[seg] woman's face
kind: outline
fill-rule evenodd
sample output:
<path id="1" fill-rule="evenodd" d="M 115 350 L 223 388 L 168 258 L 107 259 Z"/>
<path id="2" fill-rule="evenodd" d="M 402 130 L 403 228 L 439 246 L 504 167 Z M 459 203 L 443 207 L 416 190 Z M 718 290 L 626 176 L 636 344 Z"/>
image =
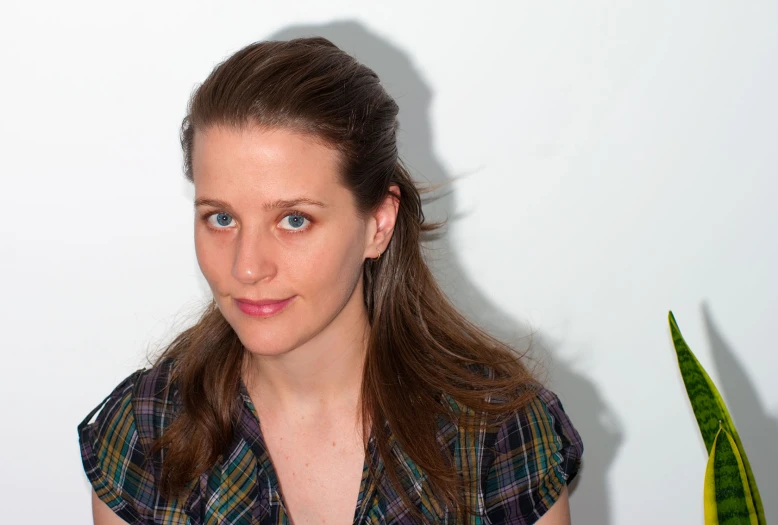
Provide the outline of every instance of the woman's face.
<path id="1" fill-rule="evenodd" d="M 195 244 L 198 263 L 222 313 L 249 352 L 262 355 L 277 355 L 297 348 L 333 326 L 340 315 L 354 316 L 364 309 L 361 285 L 363 259 L 377 255 L 372 243 L 376 224 L 359 215 L 352 193 L 337 181 L 337 152 L 303 135 L 283 129 L 275 129 L 211 127 L 195 133 L 192 162 L 195 191 Z M 280 304 L 254 306 L 241 301 L 285 301 Z"/>

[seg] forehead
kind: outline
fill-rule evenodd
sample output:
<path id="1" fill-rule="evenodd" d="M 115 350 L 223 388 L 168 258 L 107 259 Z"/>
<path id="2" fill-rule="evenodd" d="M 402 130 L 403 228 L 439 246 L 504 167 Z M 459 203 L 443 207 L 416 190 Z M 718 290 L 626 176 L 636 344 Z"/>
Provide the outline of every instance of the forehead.
<path id="1" fill-rule="evenodd" d="M 212 126 L 195 132 L 192 153 L 192 168 L 196 194 L 217 192 L 246 197 L 283 198 L 290 192 L 298 194 L 318 194 L 337 193 L 345 190 L 340 181 L 340 155 L 338 151 L 309 135 L 284 128 L 276 128 Z"/>

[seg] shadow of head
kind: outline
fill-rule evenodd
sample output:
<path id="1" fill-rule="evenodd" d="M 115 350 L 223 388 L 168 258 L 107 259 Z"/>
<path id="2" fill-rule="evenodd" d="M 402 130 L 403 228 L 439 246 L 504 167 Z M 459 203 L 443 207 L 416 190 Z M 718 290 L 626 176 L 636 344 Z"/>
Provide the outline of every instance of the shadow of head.
<path id="1" fill-rule="evenodd" d="M 459 218 L 455 213 L 455 190 L 449 184 L 454 178 L 443 167 L 443 163 L 435 156 L 430 112 L 433 93 L 410 55 L 386 38 L 375 34 L 355 21 L 340 21 L 319 25 L 299 25 L 285 28 L 267 36 L 262 40 L 288 40 L 302 37 L 323 36 L 376 72 L 383 86 L 399 105 L 398 149 L 400 157 L 416 181 L 422 185 L 443 186 L 447 191 L 432 194 L 433 199 L 425 199 L 424 208 L 425 218 L 432 223 L 448 219 L 448 227 L 440 234 L 424 242 L 425 256 L 441 287 L 457 308 L 476 323 L 498 338 L 510 344 L 541 338 L 528 337 L 530 330 L 489 299 L 470 277 L 460 259 L 468 245 L 454 246 L 448 233 Z M 584 474 L 576 478 L 575 491 L 582 495 L 577 502 L 573 499 L 576 522 L 610 524 L 606 476 L 622 438 L 621 432 L 603 422 L 612 413 L 599 395 L 593 383 L 566 363 L 554 362 L 556 378 L 555 387 L 565 401 L 565 408 L 582 435 L 586 448 Z M 538 346 L 538 351 L 554 353 L 548 340 Z M 529 357 L 542 362 L 542 356 L 532 352 Z M 488 260 L 490 254 L 479 254 L 480 260 Z"/>

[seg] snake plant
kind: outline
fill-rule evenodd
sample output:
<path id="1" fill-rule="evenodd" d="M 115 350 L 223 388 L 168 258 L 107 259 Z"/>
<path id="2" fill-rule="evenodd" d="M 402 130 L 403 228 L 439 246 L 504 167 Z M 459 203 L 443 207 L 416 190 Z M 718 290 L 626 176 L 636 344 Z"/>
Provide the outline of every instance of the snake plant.
<path id="1" fill-rule="evenodd" d="M 685 342 L 672 312 L 669 312 L 669 324 L 681 374 L 704 442 L 709 455 L 704 478 L 704 507 L 705 525 L 766 525 L 762 503 L 753 473 L 745 451 L 725 404 L 715 385 Z"/>

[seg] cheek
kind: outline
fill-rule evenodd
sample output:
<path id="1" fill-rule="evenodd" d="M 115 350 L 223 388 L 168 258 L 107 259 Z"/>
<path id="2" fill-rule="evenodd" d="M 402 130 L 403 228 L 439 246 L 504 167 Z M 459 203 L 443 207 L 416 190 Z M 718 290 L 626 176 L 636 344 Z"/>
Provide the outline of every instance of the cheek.
<path id="1" fill-rule="evenodd" d="M 205 235 L 202 235 L 195 232 L 195 250 L 197 261 L 204 278 L 208 281 L 212 288 L 215 288 L 219 283 L 222 277 L 223 271 L 222 267 L 226 260 L 224 256 L 224 248 L 221 246 L 217 246 L 213 239 Z"/>
<path id="2" fill-rule="evenodd" d="M 344 293 L 348 293 L 355 283 L 355 279 L 360 275 L 362 261 L 361 257 L 363 248 L 354 238 L 345 238 L 342 233 L 332 236 L 306 251 L 305 255 L 294 260 L 289 260 L 286 266 L 290 280 L 300 281 L 305 280 L 308 287 L 327 295 L 324 300 L 340 300 Z"/>

